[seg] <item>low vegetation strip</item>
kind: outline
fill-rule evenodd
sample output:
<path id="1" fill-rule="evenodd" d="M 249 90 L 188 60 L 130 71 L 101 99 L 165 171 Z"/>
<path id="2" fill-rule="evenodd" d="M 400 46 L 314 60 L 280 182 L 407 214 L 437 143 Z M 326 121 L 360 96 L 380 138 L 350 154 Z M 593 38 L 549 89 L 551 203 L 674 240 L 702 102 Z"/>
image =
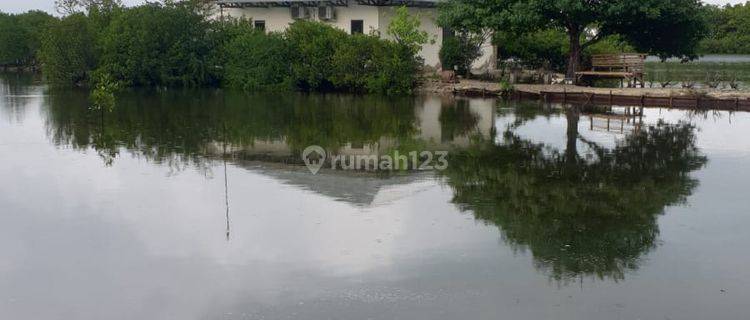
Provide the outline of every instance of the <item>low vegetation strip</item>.
<path id="1" fill-rule="evenodd" d="M 215 17 L 212 4 L 200 1 L 149 3 L 133 7 L 124 7 L 116 1 L 92 2 L 84 12 L 73 12 L 61 18 L 46 15 L 44 21 L 33 25 L 34 34 L 38 35 L 23 53 L 16 54 L 19 58 L 3 58 L 2 62 L 33 63 L 38 59 L 47 82 L 53 86 L 85 86 L 94 88 L 141 87 L 228 87 L 249 90 L 289 90 L 361 92 L 391 94 L 409 94 L 416 85 L 422 63 L 417 53 L 428 37 L 418 29 L 420 21 L 405 9 L 398 10 L 388 30 L 391 40 L 382 39 L 374 35 L 351 35 L 323 23 L 299 20 L 283 32 L 269 33 L 257 29 L 247 20 Z M 0 16 L 0 26 L 4 26 L 9 15 Z M 8 34 L 3 30 L 2 35 L 7 38 Z M 106 82 L 106 87 L 96 82 Z M 8 43 L 0 37 L 0 43 Z"/>

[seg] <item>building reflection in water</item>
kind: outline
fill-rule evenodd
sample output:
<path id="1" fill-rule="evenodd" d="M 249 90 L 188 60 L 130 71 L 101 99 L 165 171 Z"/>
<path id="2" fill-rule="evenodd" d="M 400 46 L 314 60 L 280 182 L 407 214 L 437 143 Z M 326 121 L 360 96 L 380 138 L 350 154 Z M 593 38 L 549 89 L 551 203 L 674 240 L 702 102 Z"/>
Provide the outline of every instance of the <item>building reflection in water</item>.
<path id="1" fill-rule="evenodd" d="M 622 279 L 629 270 L 637 269 L 643 256 L 655 247 L 659 232 L 657 218 L 667 206 L 683 203 L 699 183 L 688 174 L 702 167 L 707 159 L 695 148 L 695 128 L 687 123 L 644 122 L 640 114 L 616 114 L 613 110 L 567 106 L 546 106 L 533 102 L 499 102 L 494 100 L 429 97 L 390 98 L 329 95 L 250 95 L 208 91 L 202 92 L 135 93 L 122 98 L 113 112 L 102 117 L 92 116 L 86 107 L 86 97 L 74 92 L 50 96 L 46 110 L 49 137 L 57 144 L 95 150 L 106 159 L 115 159 L 124 152 L 175 168 L 198 166 L 210 174 L 213 162 L 218 158 L 291 185 L 356 206 L 373 206 L 378 193 L 395 185 L 405 186 L 436 177 L 433 172 L 402 172 L 386 175 L 325 169 L 313 177 L 301 164 L 300 151 L 310 145 L 319 145 L 337 154 L 352 155 L 382 154 L 405 145 L 428 150 L 450 150 L 449 168 L 436 176 L 453 190 L 453 203 L 479 220 L 498 227 L 506 243 L 518 250 L 527 250 L 533 255 L 536 267 L 558 280 L 569 280 L 583 275 Z M 536 119 L 563 119 L 567 127 L 544 138 L 564 138 L 564 143 L 556 145 L 519 134 Z M 609 120 L 607 143 L 589 138 L 579 129 L 600 130 L 593 121 Z M 227 183 L 226 192 L 227 238 L 229 234 L 229 200 L 231 194 Z M 611 124 L 614 119 L 622 120 L 618 127 Z M 530 126 L 541 132 L 546 126 Z"/>

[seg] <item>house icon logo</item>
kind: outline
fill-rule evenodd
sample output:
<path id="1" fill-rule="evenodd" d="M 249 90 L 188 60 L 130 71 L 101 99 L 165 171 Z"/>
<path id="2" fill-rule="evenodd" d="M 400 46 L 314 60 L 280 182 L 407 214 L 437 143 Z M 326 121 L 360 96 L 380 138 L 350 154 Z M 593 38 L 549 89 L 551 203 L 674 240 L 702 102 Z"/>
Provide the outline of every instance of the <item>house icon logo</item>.
<path id="1" fill-rule="evenodd" d="M 313 175 L 317 174 L 318 172 L 324 164 L 326 157 L 326 153 L 325 149 L 321 147 L 316 145 L 312 145 L 304 149 L 302 155 L 302 159 L 307 167 Z"/>

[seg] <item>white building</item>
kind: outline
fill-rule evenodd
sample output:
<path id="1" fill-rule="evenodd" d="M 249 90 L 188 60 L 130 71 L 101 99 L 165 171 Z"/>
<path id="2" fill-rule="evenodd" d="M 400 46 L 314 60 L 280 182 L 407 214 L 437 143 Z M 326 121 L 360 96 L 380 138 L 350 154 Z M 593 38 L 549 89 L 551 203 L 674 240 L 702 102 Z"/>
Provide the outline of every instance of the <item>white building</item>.
<path id="1" fill-rule="evenodd" d="M 350 33 L 359 33 L 374 34 L 387 38 L 387 28 L 392 18 L 395 14 L 395 9 L 400 6 L 406 6 L 412 15 L 419 17 L 421 21 L 421 28 L 426 31 L 432 36 L 434 43 L 426 44 L 419 53 L 427 65 L 441 70 L 439 52 L 444 35 L 443 30 L 436 23 L 437 12 L 436 3 L 441 0 L 352 0 L 310 1 L 290 0 L 286 1 L 268 0 L 218 0 L 220 15 L 248 19 L 258 28 L 262 28 L 268 31 L 283 31 L 296 20 L 305 19 L 324 22 Z M 495 69 L 495 51 L 490 44 L 485 44 L 482 49 L 482 56 L 474 62 L 473 69 L 480 71 Z"/>

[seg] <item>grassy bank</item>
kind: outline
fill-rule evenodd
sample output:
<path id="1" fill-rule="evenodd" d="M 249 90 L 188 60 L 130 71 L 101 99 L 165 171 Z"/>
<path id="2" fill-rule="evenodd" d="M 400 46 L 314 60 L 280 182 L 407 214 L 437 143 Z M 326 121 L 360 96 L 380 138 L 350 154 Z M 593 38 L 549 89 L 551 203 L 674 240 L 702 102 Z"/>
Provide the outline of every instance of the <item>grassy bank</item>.
<path id="1" fill-rule="evenodd" d="M 656 88 L 660 87 L 671 88 L 677 87 L 710 88 L 744 90 L 750 89 L 750 62 L 705 62 L 697 61 L 684 63 L 673 61 L 667 62 L 646 62 L 646 81 Z"/>

